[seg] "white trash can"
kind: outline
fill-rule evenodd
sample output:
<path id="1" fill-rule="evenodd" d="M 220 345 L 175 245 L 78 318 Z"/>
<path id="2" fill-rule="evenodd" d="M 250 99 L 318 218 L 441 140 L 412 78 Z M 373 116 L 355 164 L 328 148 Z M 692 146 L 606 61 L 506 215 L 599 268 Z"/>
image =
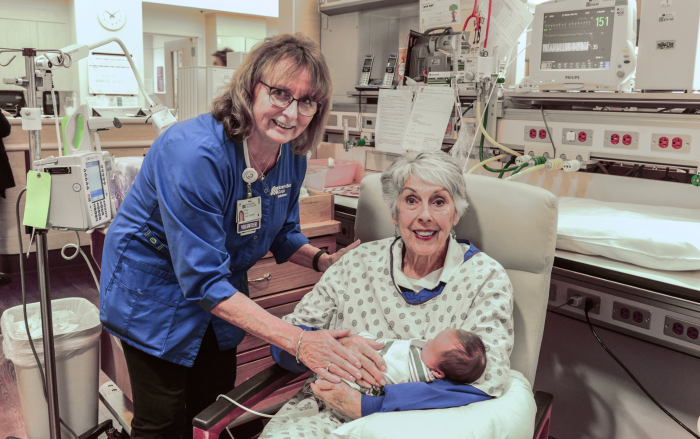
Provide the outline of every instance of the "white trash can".
<path id="1" fill-rule="evenodd" d="M 61 418 L 78 436 L 98 424 L 99 360 L 99 341 L 102 329 L 99 317 L 99 310 L 87 300 L 80 297 L 52 300 L 52 308 L 59 408 Z M 29 343 L 25 327 L 22 306 L 16 306 L 5 311 L 0 319 L 0 326 L 3 336 L 3 350 L 7 359 L 13 362 L 16 373 L 23 418 L 29 439 L 44 439 L 49 437 L 48 408 L 43 391 L 41 376 Z M 40 307 L 38 303 L 27 304 L 27 312 L 31 335 L 40 361 L 44 365 Z M 71 439 L 70 433 L 62 426 L 62 438 Z"/>

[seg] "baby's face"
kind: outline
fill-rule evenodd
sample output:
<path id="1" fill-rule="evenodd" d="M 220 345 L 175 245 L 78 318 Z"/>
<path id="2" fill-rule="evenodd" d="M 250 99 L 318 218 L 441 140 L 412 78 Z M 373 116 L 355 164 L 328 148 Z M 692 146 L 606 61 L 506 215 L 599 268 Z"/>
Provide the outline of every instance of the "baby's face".
<path id="1" fill-rule="evenodd" d="M 450 329 L 445 329 L 437 334 L 435 338 L 427 340 L 425 347 L 421 350 L 421 359 L 437 378 L 441 378 L 445 375 L 437 369 L 440 362 L 442 354 L 447 351 L 454 349 L 460 349 L 460 346 L 454 330 Z"/>

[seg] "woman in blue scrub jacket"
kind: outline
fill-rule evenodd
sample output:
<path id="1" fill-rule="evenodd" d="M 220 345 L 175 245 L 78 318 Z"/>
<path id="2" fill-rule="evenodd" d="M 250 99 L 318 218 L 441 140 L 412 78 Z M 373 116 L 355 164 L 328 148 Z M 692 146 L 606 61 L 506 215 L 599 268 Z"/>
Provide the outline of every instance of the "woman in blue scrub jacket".
<path id="1" fill-rule="evenodd" d="M 336 340 L 350 331 L 306 331 L 276 318 L 249 299 L 246 272 L 270 250 L 279 264 L 288 261 L 323 272 L 355 244 L 330 256 L 311 245 L 300 231 L 298 198 L 306 170 L 305 153 L 319 144 L 330 109 L 332 90 L 330 72 L 318 47 L 305 37 L 286 34 L 256 46 L 236 72 L 227 91 L 213 102 L 213 112 L 176 124 L 156 139 L 106 236 L 101 277 L 100 311 L 104 328 L 122 341 L 132 386 L 134 410 L 132 439 L 192 437 L 192 418 L 235 386 L 236 373 L 236 348 L 247 332 L 287 351 L 329 381 L 360 378 L 361 361 Z"/>

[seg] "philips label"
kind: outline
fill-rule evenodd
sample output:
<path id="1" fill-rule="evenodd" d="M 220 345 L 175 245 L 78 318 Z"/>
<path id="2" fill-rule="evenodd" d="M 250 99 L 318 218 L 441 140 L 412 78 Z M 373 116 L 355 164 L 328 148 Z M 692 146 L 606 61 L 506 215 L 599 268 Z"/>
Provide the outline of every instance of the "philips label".
<path id="1" fill-rule="evenodd" d="M 675 49 L 675 45 L 676 41 L 674 40 L 662 40 L 656 42 L 656 50 L 671 50 Z"/>
<path id="2" fill-rule="evenodd" d="M 674 12 L 670 12 L 668 13 L 664 13 L 659 16 L 659 21 L 660 23 L 671 22 L 675 21 L 676 17 L 676 13 Z"/>
<path id="3" fill-rule="evenodd" d="M 580 79 L 580 76 L 565 76 L 565 79 L 572 79 L 570 80 L 576 79 Z"/>

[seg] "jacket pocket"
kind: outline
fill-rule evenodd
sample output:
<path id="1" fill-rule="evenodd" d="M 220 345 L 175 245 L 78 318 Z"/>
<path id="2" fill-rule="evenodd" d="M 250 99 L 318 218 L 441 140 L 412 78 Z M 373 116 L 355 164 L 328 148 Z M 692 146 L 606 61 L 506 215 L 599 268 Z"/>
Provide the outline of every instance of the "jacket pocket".
<path id="1" fill-rule="evenodd" d="M 157 353 L 163 352 L 182 294 L 175 275 L 128 258 L 122 257 L 106 290 L 102 312 L 105 325 L 123 337 Z"/>

